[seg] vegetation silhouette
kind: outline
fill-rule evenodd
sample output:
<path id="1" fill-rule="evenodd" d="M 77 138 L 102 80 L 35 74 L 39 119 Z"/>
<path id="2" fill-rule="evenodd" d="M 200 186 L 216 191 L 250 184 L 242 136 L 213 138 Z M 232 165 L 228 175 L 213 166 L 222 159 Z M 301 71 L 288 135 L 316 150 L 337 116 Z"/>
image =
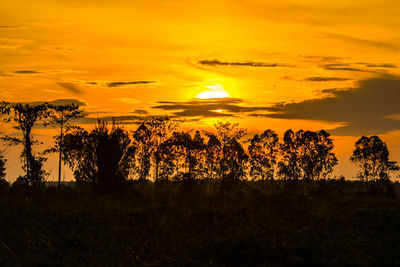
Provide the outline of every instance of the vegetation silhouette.
<path id="1" fill-rule="evenodd" d="M 47 150 L 46 152 L 59 152 L 58 179 L 58 188 L 60 191 L 61 183 L 61 175 L 62 161 L 63 149 L 64 135 L 74 129 L 79 129 L 79 126 L 73 125 L 73 122 L 75 122 L 79 119 L 84 117 L 84 111 L 77 105 L 73 104 L 57 105 L 51 104 L 47 105 L 48 111 L 48 116 L 49 120 L 45 122 L 45 126 L 46 125 L 56 126 L 59 130 L 59 135 L 55 136 L 55 146 L 52 148 Z"/>
<path id="2" fill-rule="evenodd" d="M 256 134 L 251 139 L 243 140 L 247 133 L 245 129 L 239 127 L 238 123 L 224 122 L 215 123 L 215 133 L 207 132 L 203 134 L 198 131 L 177 131 L 182 121 L 165 116 L 148 118 L 138 121 L 139 127 L 130 133 L 114 122 L 109 130 L 108 123 L 100 121 L 90 132 L 78 127 L 79 120 L 85 116 L 85 111 L 75 104 L 56 105 L 47 103 L 39 104 L 12 104 L 1 101 L 0 110 L 4 122 L 13 123 L 13 127 L 21 132 L 22 137 L 2 137 L 13 145 L 22 144 L 24 148 L 21 157 L 24 163 L 25 176 L 17 179 L 27 186 L 42 187 L 46 173 L 42 167 L 45 160 L 44 155 L 51 152 L 58 152 L 58 189 L 61 184 L 61 166 L 62 161 L 73 169 L 75 181 L 92 183 L 102 190 L 119 191 L 126 180 L 148 181 L 153 177 L 156 190 L 159 181 L 181 180 L 192 181 L 202 179 L 216 179 L 220 181 L 222 193 L 225 186 L 230 186 L 241 180 L 272 180 L 276 179 L 302 181 L 306 192 L 308 182 L 329 178 L 338 162 L 333 150 L 334 142 L 329 133 L 324 130 L 316 131 L 286 131 L 281 143 L 277 134 L 272 130 L 266 130 L 261 135 Z M 386 145 L 378 136 L 363 137 L 355 143 L 355 149 L 350 159 L 360 167 L 359 178 L 363 181 L 390 179 L 390 173 L 400 169 L 396 162 L 389 160 L 389 153 Z M 32 145 L 38 143 L 32 136 L 32 129 L 37 125 L 52 126 L 58 128 L 58 134 L 54 137 L 55 145 L 40 154 L 34 155 Z"/>
<path id="3" fill-rule="evenodd" d="M 386 144 L 377 136 L 365 137 L 367 136 L 362 136 L 355 144 L 355 148 L 351 157 L 350 160 L 360 166 L 360 171 L 358 174 L 358 178 L 363 181 L 367 182 L 371 180 L 377 180 L 379 179 L 384 180 L 389 179 L 390 172 L 397 171 L 400 169 L 396 162 L 389 160 L 389 152 Z"/>
<path id="4" fill-rule="evenodd" d="M 26 172 L 25 176 L 21 176 L 17 178 L 17 182 L 29 187 L 38 188 L 43 187 L 46 174 L 42 167 L 46 160 L 43 156 L 34 154 L 32 146 L 40 142 L 32 138 L 32 128 L 43 119 L 47 118 L 48 114 L 48 108 L 46 104 L 31 105 L 29 104 L 10 104 L 2 103 L 6 106 L 3 110 L 3 113 L 8 115 L 13 114 L 13 116 L 7 116 L 5 119 L 6 122 L 13 122 L 13 128 L 21 132 L 23 136 L 19 138 L 6 136 L 3 140 L 7 141 L 12 145 L 22 144 L 24 148 L 21 155 L 24 163 L 23 168 Z"/>
<path id="5" fill-rule="evenodd" d="M 137 121 L 137 129 L 129 131 L 114 121 L 110 123 L 100 120 L 89 130 L 77 126 L 86 113 L 77 105 L 13 104 L 2 102 L 0 108 L 3 120 L 19 131 L 21 137 L 3 137 L 12 144 L 22 144 L 24 148 L 21 157 L 26 174 L 10 186 L 5 179 L 5 156 L 0 152 L 0 218 L 5 218 L 0 223 L 0 261 L 4 266 L 93 265 L 213 266 L 306 265 L 395 265 L 400 262 L 399 230 L 400 218 L 399 184 L 390 181 L 390 175 L 399 169 L 397 162 L 390 161 L 388 146 L 378 136 L 362 137 L 356 142 L 351 160 L 360 168 L 359 180 L 347 181 L 342 177 L 332 177 L 333 170 L 338 161 L 333 151 L 335 141 L 327 131 L 286 131 L 281 141 L 276 133 L 269 129 L 246 140 L 246 130 L 231 122 L 216 122 L 214 132 L 184 131 L 178 129 L 182 121 L 166 116 Z M 59 133 L 54 137 L 55 145 L 40 153 L 32 148 L 38 141 L 33 138 L 32 130 L 41 125 L 57 127 Z M 44 155 L 51 152 L 58 153 L 59 164 L 57 186 L 45 185 Z M 61 183 L 61 162 L 73 169 L 75 183 Z"/>
<path id="6" fill-rule="evenodd" d="M 70 133 L 65 134 L 64 139 L 62 152 L 64 161 L 73 169 L 76 180 L 81 183 L 86 182 L 94 184 L 99 191 L 106 192 L 116 192 L 121 191 L 128 178 L 133 161 L 136 149 L 129 137 L 129 133 L 113 121 L 111 129 L 105 121 L 99 121 L 92 131 L 77 129 Z"/>

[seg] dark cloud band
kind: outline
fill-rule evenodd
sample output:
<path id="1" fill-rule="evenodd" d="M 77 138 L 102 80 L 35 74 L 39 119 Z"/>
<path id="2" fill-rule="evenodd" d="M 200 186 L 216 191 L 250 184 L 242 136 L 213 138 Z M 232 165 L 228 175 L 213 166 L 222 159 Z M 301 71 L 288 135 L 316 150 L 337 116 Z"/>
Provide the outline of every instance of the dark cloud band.
<path id="1" fill-rule="evenodd" d="M 283 63 L 274 63 L 258 62 L 254 62 L 250 61 L 246 62 L 225 62 L 217 60 L 202 60 L 198 62 L 198 63 L 202 65 L 217 66 L 240 66 L 259 67 L 294 67 L 294 65 L 287 64 Z"/>
<path id="2" fill-rule="evenodd" d="M 155 81 L 132 81 L 130 82 L 111 82 L 106 85 L 109 87 L 116 87 L 129 85 L 146 84 L 155 83 Z"/>

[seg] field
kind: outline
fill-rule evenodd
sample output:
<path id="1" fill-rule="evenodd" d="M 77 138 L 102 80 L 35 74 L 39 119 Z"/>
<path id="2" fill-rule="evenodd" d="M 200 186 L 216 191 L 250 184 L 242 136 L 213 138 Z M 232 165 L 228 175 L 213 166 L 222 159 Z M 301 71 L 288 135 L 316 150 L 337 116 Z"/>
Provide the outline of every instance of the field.
<path id="1" fill-rule="evenodd" d="M 323 181 L 305 186 L 299 182 L 245 182 L 223 187 L 214 181 L 200 181 L 196 183 L 170 182 L 159 183 L 156 192 L 153 182 L 127 184 L 126 191 L 120 194 L 98 194 L 85 186 L 63 187 L 61 193 L 51 186 L 40 192 L 31 192 L 16 188 L 3 188 L 0 197 L 0 261 L 2 266 L 184 266 L 287 266 L 312 264 L 338 266 L 354 265 L 369 266 L 387 266 L 400 265 L 400 205 L 398 193 L 400 186 L 396 183 L 364 183 L 344 181 Z"/>

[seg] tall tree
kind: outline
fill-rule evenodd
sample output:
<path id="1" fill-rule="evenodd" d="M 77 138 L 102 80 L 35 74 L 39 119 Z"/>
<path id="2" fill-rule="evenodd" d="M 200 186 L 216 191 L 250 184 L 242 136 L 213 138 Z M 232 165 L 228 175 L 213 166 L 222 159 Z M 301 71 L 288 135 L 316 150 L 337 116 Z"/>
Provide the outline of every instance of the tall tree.
<path id="1" fill-rule="evenodd" d="M 5 180 L 6 174 L 5 170 L 6 172 L 5 164 L 7 160 L 5 158 L 2 152 L 0 152 L 0 179 L 1 181 Z"/>
<path id="2" fill-rule="evenodd" d="M 364 181 L 383 179 L 389 179 L 389 173 L 392 171 L 398 171 L 399 167 L 395 161 L 389 161 L 389 152 L 386 143 L 381 140 L 378 136 L 373 136 L 369 137 L 363 136 L 355 143 L 355 148 L 351 157 L 350 160 L 359 166 L 360 170 L 358 174 L 358 178 Z"/>
<path id="3" fill-rule="evenodd" d="M 335 155 L 332 151 L 334 147 L 333 140 L 328 132 L 322 130 L 317 132 L 309 131 L 305 131 L 298 135 L 299 150 L 300 154 L 300 167 L 302 170 L 303 175 L 303 179 L 308 180 L 318 180 L 322 178 L 326 178 L 329 174 L 333 172 L 333 167 L 337 165 L 338 161 Z"/>
<path id="4" fill-rule="evenodd" d="M 149 154 L 152 160 L 154 167 L 154 177 L 156 188 L 157 190 L 157 185 L 159 177 L 159 170 L 161 159 L 161 147 L 163 143 L 169 138 L 174 130 L 178 127 L 180 123 L 179 121 L 170 119 L 167 115 L 162 117 L 155 117 L 141 121 L 138 131 L 140 127 L 143 134 L 145 134 L 144 139 L 142 134 L 139 134 L 140 138 L 134 138 L 140 140 L 140 144 L 144 144 L 143 140 L 146 140 L 147 153 Z M 134 137 L 137 136 L 136 133 L 133 133 Z"/>
<path id="5" fill-rule="evenodd" d="M 0 151 L 0 180 L 4 182 L 5 180 L 6 174 L 5 170 L 6 172 L 5 164 L 7 160 L 6 160 L 4 156 L 3 151 Z M 0 116 L 8 115 L 10 112 L 10 110 L 9 103 L 3 101 L 1 102 L 0 103 Z M 7 122 L 9 121 L 9 118 L 5 118 L 4 121 Z"/>
<path id="6" fill-rule="evenodd" d="M 250 144 L 248 148 L 250 168 L 250 175 L 255 177 L 253 178 L 261 177 L 262 180 L 268 179 L 272 180 L 274 177 L 275 168 L 277 163 L 277 159 L 279 151 L 279 140 L 278 136 L 274 131 L 270 130 L 266 130 L 260 135 L 256 134 L 250 141 Z"/>
<path id="7" fill-rule="evenodd" d="M 284 135 L 283 141 L 280 145 L 281 156 L 280 160 L 278 164 L 278 175 L 286 180 L 299 180 L 301 177 L 301 170 L 299 164 L 300 158 L 299 154 L 298 133 L 295 133 L 291 130 L 287 130 Z"/>
<path id="8" fill-rule="evenodd" d="M 35 156 L 32 148 L 33 144 L 38 143 L 32 137 L 32 129 L 38 122 L 47 117 L 48 113 L 48 108 L 47 104 L 32 105 L 30 104 L 13 104 L 9 107 L 13 115 L 7 119 L 15 123 L 14 128 L 22 132 L 22 138 L 6 137 L 4 139 L 11 142 L 11 144 L 23 144 L 24 148 L 21 156 L 24 160 L 24 164 L 23 168 L 26 172 L 26 176 L 22 178 L 24 183 L 29 186 L 38 187 L 43 186 L 45 172 L 42 168 L 45 158 L 39 156 Z"/>
<path id="9" fill-rule="evenodd" d="M 169 140 L 163 144 L 176 154 L 176 159 L 177 161 L 176 166 L 183 171 L 185 177 L 190 178 L 198 177 L 203 176 L 203 170 L 202 166 L 205 146 L 204 139 L 200 134 L 200 132 L 196 131 L 195 135 L 192 137 L 189 132 L 174 132 Z M 181 158 L 182 164 L 178 164 Z"/>
<path id="10" fill-rule="evenodd" d="M 208 178 L 214 178 L 221 177 L 221 170 L 219 167 L 220 162 L 222 158 L 222 147 L 221 142 L 220 142 L 215 134 L 207 134 L 208 136 L 208 141 L 205 148 L 205 170 Z"/>
<path id="11" fill-rule="evenodd" d="M 139 176 L 139 181 L 143 181 L 146 180 L 150 173 L 151 165 L 151 151 L 152 145 L 151 141 L 152 137 L 152 134 L 148 127 L 142 122 L 139 127 L 132 133 L 133 137 L 133 141 L 137 149 L 136 152 L 134 162 L 135 169 Z"/>
<path id="12" fill-rule="evenodd" d="M 224 122 L 219 122 L 213 126 L 215 126 L 217 133 L 216 137 L 217 137 L 222 149 L 222 155 L 221 159 L 219 163 L 219 167 L 221 172 L 221 177 L 223 180 L 230 179 L 236 180 L 241 178 L 245 176 L 246 162 L 248 157 L 239 141 L 247 134 L 246 129 L 240 128 L 238 123 Z"/>
<path id="13" fill-rule="evenodd" d="M 324 178 L 333 171 L 333 167 L 337 164 L 337 159 L 335 155 L 332 151 L 334 147 L 333 140 L 330 136 L 330 134 L 323 130 L 317 132 L 300 130 L 295 133 L 291 130 L 288 130 L 284 136 L 283 142 L 281 145 L 281 158 L 278 164 L 278 174 L 285 179 L 297 180 L 304 179 L 305 181 L 316 180 Z"/>
<path id="14" fill-rule="evenodd" d="M 98 189 L 102 191 L 120 191 L 124 182 L 128 179 L 136 148 L 133 146 L 128 132 L 121 127 L 113 123 L 110 129 L 106 122 L 99 121 L 95 128 L 89 132 L 85 130 L 79 129 L 65 135 L 64 140 L 63 158 L 74 171 L 75 177 L 78 182 L 89 182 L 95 184 Z"/>
<path id="15" fill-rule="evenodd" d="M 76 126 L 72 124 L 84 116 L 84 112 L 79 106 L 74 104 L 56 105 L 48 104 L 48 119 L 47 124 L 51 125 L 56 126 L 60 133 L 56 137 L 56 143 L 53 148 L 53 152 L 58 152 L 59 156 L 58 169 L 58 190 L 60 190 L 61 184 L 62 155 L 64 135 L 68 133 L 71 129 L 76 129 Z"/>

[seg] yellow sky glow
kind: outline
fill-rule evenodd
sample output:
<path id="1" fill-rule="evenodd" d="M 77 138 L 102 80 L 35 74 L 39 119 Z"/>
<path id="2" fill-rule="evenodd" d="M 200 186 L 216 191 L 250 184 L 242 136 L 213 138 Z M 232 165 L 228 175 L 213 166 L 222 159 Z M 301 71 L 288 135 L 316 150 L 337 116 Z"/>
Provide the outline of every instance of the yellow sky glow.
<path id="1" fill-rule="evenodd" d="M 173 105 L 192 105 L 193 100 L 199 102 L 211 99 L 218 101 L 227 98 L 237 102 L 222 103 L 204 111 L 204 106 L 190 106 L 188 118 L 197 118 L 184 127 L 210 127 L 210 121 L 225 119 L 237 121 L 252 134 L 270 128 L 282 134 L 288 128 L 317 130 L 322 128 L 332 131 L 343 125 L 355 126 L 336 134 L 337 143 L 336 150 L 342 160 L 337 169 L 338 173 L 344 172 L 350 176 L 354 175 L 348 159 L 355 138 L 360 135 L 380 134 L 392 149 L 393 160 L 400 160 L 398 127 L 392 122 L 399 119 L 400 110 L 394 108 L 373 121 L 353 115 L 353 110 L 343 115 L 338 107 L 354 100 L 351 95 L 332 107 L 325 103 L 313 105 L 312 101 L 336 95 L 337 91 L 368 86 L 359 82 L 376 78 L 383 80 L 389 77 L 400 77 L 400 18 L 400 2 L 392 0 L 359 0 L 349 1 L 291 0 L 277 1 L 255 0 L 182 0 L 160 1 L 58 0 L 16 1 L 0 0 L 0 92 L 2 100 L 13 102 L 50 101 L 57 99 L 74 99 L 82 102 L 92 118 L 109 114 L 128 115 L 173 115 L 182 111 L 173 109 Z M 290 106 L 288 110 L 297 114 L 271 117 L 271 113 L 284 103 L 299 103 L 306 101 L 304 105 Z M 230 115 L 226 117 L 202 117 L 203 111 Z M 327 106 L 331 112 L 306 112 Z M 162 102 L 170 102 L 168 108 L 158 108 Z M 381 99 L 379 93 L 366 99 Z M 382 87 L 379 91 L 386 95 L 387 89 Z M 42 135 L 51 134 L 47 131 L 42 131 Z"/>

